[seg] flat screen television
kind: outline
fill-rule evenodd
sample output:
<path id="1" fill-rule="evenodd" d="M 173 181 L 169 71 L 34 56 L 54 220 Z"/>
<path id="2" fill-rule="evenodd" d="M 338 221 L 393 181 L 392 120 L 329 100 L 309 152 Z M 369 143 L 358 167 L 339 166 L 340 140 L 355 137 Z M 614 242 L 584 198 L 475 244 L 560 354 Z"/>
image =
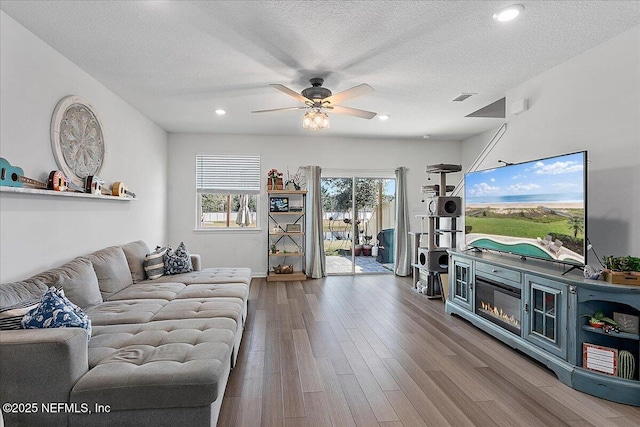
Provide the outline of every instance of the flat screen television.
<path id="1" fill-rule="evenodd" d="M 477 171 L 465 174 L 464 184 L 465 232 L 465 242 L 469 247 L 492 250 L 580 266 L 585 264 L 586 247 L 587 163 L 586 150 L 517 164 L 509 164 L 499 168 Z"/>

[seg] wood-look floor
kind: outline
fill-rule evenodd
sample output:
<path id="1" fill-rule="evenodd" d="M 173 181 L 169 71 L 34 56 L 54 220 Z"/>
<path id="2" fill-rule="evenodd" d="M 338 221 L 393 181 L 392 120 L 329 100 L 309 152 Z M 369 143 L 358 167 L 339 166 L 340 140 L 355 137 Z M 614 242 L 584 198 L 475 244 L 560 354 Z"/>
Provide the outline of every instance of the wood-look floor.
<path id="1" fill-rule="evenodd" d="M 599 399 L 574 390 L 560 383 L 552 372 L 460 319 L 446 314 L 442 300 L 430 300 L 412 292 L 410 280 L 389 275 L 331 276 L 325 279 L 302 282 L 267 282 L 263 279 L 254 279 L 250 295 L 248 320 L 237 365 L 231 375 L 222 405 L 218 426 L 489 426 L 640 426 L 640 409 Z"/>

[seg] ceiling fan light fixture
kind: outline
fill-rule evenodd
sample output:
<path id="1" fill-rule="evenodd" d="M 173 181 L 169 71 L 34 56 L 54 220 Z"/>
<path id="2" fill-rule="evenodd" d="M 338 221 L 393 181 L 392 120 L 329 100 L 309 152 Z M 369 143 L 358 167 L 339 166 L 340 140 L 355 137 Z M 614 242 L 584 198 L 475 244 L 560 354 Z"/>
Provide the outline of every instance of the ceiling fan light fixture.
<path id="1" fill-rule="evenodd" d="M 380 115 L 378 116 L 379 120 L 384 121 L 388 120 L 390 117 L 390 115 L 386 115 L 386 114 L 384 115 Z"/>
<path id="2" fill-rule="evenodd" d="M 326 129 L 330 128 L 330 122 L 329 118 L 327 114 L 318 110 L 312 110 L 308 111 L 304 114 L 302 123 L 304 128 L 312 131 L 316 131 L 322 129 Z"/>
<path id="3" fill-rule="evenodd" d="M 514 4 L 502 8 L 497 11 L 493 16 L 493 20 L 500 22 L 506 22 L 510 21 L 514 19 L 520 15 L 524 9 L 524 6 L 519 4 Z"/>

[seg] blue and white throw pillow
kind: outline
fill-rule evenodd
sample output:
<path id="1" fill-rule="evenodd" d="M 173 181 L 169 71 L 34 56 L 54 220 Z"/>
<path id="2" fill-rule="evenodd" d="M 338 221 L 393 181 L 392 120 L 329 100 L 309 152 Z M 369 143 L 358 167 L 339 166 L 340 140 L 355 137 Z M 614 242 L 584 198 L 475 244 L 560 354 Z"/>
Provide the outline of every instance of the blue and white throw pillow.
<path id="1" fill-rule="evenodd" d="M 169 247 L 164 257 L 164 274 L 170 275 L 174 274 L 185 273 L 193 271 L 193 268 L 189 252 L 182 241 L 175 251 Z"/>
<path id="2" fill-rule="evenodd" d="M 54 287 L 50 287 L 42 297 L 38 306 L 27 313 L 22 319 L 22 327 L 26 329 L 49 328 L 66 328 L 77 327 L 87 329 L 89 340 L 91 336 L 91 322 L 89 318 L 79 307 L 72 303 L 66 298 L 62 289 L 59 290 Z"/>

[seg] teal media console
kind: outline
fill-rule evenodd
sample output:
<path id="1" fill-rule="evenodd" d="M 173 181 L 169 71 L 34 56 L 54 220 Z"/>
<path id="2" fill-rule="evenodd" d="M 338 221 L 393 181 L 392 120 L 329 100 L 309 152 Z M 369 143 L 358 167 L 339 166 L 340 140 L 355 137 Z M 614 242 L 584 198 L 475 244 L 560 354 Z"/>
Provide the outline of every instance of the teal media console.
<path id="1" fill-rule="evenodd" d="M 445 305 L 447 313 L 458 315 L 508 345 L 541 362 L 554 372 L 560 381 L 573 388 L 598 397 L 625 404 L 640 406 L 640 383 L 639 378 L 640 340 L 638 332 L 605 332 L 601 329 L 588 326 L 588 316 L 601 309 L 605 316 L 612 317 L 615 312 L 631 317 L 640 315 L 640 286 L 614 285 L 607 282 L 584 279 L 579 271 L 566 272 L 569 267 L 534 259 L 526 259 L 511 255 L 485 252 L 449 250 L 449 295 Z M 623 365 L 618 366 L 620 353 L 625 356 Z M 623 378 L 631 369 L 635 372 L 630 379 Z"/>

